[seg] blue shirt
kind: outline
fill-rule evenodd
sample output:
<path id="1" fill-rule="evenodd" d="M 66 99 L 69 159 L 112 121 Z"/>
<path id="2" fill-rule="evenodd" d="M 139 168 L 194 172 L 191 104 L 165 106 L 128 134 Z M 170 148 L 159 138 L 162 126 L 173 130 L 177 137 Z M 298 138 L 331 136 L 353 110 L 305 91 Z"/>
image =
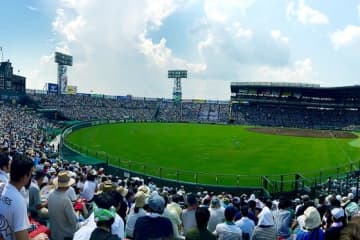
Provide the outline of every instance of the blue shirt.
<path id="1" fill-rule="evenodd" d="M 298 233 L 296 237 L 296 240 L 323 240 L 325 239 L 325 235 L 322 229 L 318 228 L 317 230 L 310 231 L 306 231 L 302 230 L 299 232 Z"/>
<path id="2" fill-rule="evenodd" d="M 241 219 L 235 222 L 235 225 L 241 229 L 243 233 L 248 233 L 250 237 L 252 236 L 254 231 L 255 225 L 254 221 L 250 219 L 247 217 L 242 217 Z"/>

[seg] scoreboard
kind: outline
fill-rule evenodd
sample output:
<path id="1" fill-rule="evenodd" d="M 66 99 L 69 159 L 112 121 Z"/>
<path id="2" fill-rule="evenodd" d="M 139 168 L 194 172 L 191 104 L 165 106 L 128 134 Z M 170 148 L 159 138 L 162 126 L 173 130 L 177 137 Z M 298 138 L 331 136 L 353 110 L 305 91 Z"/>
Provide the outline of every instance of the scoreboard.
<path id="1" fill-rule="evenodd" d="M 187 78 L 187 70 L 169 70 L 168 73 L 168 78 Z"/>
<path id="2" fill-rule="evenodd" d="M 57 52 L 55 52 L 55 62 L 61 65 L 72 66 L 73 62 L 73 58 L 72 56 Z"/>

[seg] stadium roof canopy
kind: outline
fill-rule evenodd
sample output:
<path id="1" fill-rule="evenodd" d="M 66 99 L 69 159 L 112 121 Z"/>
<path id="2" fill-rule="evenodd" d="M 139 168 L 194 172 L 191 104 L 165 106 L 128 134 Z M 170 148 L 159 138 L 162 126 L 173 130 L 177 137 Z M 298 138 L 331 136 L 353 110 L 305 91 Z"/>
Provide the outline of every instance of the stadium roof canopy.
<path id="1" fill-rule="evenodd" d="M 326 98 L 330 100 L 337 101 L 354 101 L 360 102 L 360 85 L 349 86 L 331 87 L 322 87 L 318 84 L 293 83 L 275 82 L 231 82 L 231 88 L 232 98 L 242 97 L 247 96 L 253 96 L 282 97 L 286 96 L 291 97 L 295 97 L 299 99 L 310 98 Z"/>

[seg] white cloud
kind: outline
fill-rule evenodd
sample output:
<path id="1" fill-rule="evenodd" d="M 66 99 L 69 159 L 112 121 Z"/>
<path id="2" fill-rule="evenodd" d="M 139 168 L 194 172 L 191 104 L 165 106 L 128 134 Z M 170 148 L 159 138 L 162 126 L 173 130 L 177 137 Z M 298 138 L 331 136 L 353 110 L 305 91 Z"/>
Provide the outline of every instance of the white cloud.
<path id="1" fill-rule="evenodd" d="M 295 2 L 290 2 L 288 3 L 286 11 L 288 18 L 295 17 L 296 17 L 299 22 L 303 24 L 315 24 L 319 25 L 324 24 L 328 24 L 329 22 L 328 17 L 323 13 L 306 5 L 305 4 L 304 0 L 300 0 L 297 5 L 297 7 Z"/>
<path id="2" fill-rule="evenodd" d="M 305 59 L 296 61 L 292 66 L 284 67 L 271 67 L 267 66 L 259 67 L 255 76 L 255 80 L 261 81 L 282 82 L 287 82 L 300 83 L 298 82 L 307 83 L 312 83 L 316 82 L 315 75 L 316 75 L 313 71 L 312 62 L 310 58 Z"/>
<path id="3" fill-rule="evenodd" d="M 164 19 L 176 11 L 179 6 L 181 2 L 181 0 L 157 0 L 155 1 L 151 0 L 147 0 L 146 3 L 147 7 L 145 11 L 145 17 L 146 15 L 145 21 L 152 27 L 156 29 L 159 28 L 162 24 Z"/>
<path id="4" fill-rule="evenodd" d="M 248 12 L 254 1 L 246 0 L 231 0 L 226 2 L 219 0 L 205 0 L 200 2 L 181 0 L 168 0 L 154 1 L 148 0 L 128 1 L 108 0 L 105 5 L 103 1 L 63 0 L 57 8 L 53 23 L 57 50 L 74 56 L 74 66 L 68 68 L 69 85 L 78 85 L 79 92 L 89 92 L 90 89 L 100 93 L 118 95 L 131 94 L 135 96 L 156 97 L 171 97 L 173 83 L 167 77 L 167 69 L 182 68 L 189 70 L 189 78 L 183 82 L 184 98 L 211 98 L 228 99 L 230 81 L 245 81 L 270 79 L 272 81 L 292 81 L 311 78 L 312 68 L 311 61 L 306 59 L 289 66 L 290 53 L 289 39 L 281 30 L 258 27 L 246 20 Z M 56 65 L 53 61 L 53 56 L 45 54 L 40 61 L 40 65 L 28 78 L 32 84 L 41 81 L 56 82 Z M 191 26 L 185 26 L 188 35 L 181 35 L 181 42 L 172 42 L 174 31 L 168 30 L 176 28 L 178 23 L 184 23 L 184 19 L 195 24 L 198 20 L 197 28 L 192 29 Z M 193 12 L 194 10 L 184 8 L 189 7 L 203 7 L 192 17 L 193 21 L 189 21 L 188 11 Z M 189 48 L 194 51 L 188 55 Z M 175 15 L 178 20 L 171 19 Z"/>
<path id="5" fill-rule="evenodd" d="M 240 14 L 245 14 L 246 10 L 250 7 L 252 6 L 255 1 L 253 0 L 226 0 L 226 4 L 225 5 L 223 0 L 205 0 L 204 3 L 204 11 L 207 18 L 211 21 L 223 23 L 229 21 Z"/>
<path id="6" fill-rule="evenodd" d="M 146 36 L 142 35 L 140 37 L 141 43 L 139 47 L 142 53 L 146 56 L 150 58 L 151 62 L 154 62 L 157 66 L 161 67 L 164 71 L 175 68 L 186 69 L 191 72 L 196 72 L 194 73 L 200 72 L 206 70 L 206 65 L 201 63 L 200 64 L 192 63 L 186 61 L 172 56 L 172 50 L 166 47 L 166 39 L 162 38 L 158 44 L 152 43 L 154 42 L 150 39 L 144 37 Z"/>
<path id="7" fill-rule="evenodd" d="M 27 8 L 27 9 L 31 11 L 37 11 L 38 9 L 36 7 L 29 5 L 25 7 Z"/>
<path id="8" fill-rule="evenodd" d="M 66 15 L 64 9 L 60 8 L 56 10 L 57 14 L 55 21 L 53 23 L 53 27 L 54 31 L 58 32 L 65 36 L 65 38 L 69 41 L 74 41 L 78 40 L 78 36 L 85 25 L 86 23 L 82 16 L 78 16 L 71 20 L 68 20 Z"/>
<path id="9" fill-rule="evenodd" d="M 235 37 L 236 38 L 244 40 L 248 40 L 252 39 L 253 35 L 253 31 L 251 29 L 247 28 L 243 28 L 239 22 L 236 22 L 232 24 L 232 26 L 227 28 L 227 31 L 231 32 Z"/>
<path id="10" fill-rule="evenodd" d="M 207 65 L 207 70 L 218 76 L 222 73 L 226 73 L 226 76 L 237 71 L 233 69 L 227 69 L 231 66 L 237 68 L 231 64 L 258 65 L 276 65 L 276 66 L 288 64 L 289 54 L 289 45 L 283 42 L 287 40 L 283 35 L 278 35 L 278 40 L 274 41 L 273 39 L 268 33 L 260 31 L 253 33 L 252 30 L 233 26 L 224 29 L 223 24 L 214 26 L 208 30 L 207 37 L 198 43 L 198 50 L 200 55 Z M 216 69 L 218 73 L 215 73 Z"/>
<path id="11" fill-rule="evenodd" d="M 158 1 L 144 0 L 123 2 L 115 0 L 109 0 L 105 5 L 103 1 L 69 0 L 62 0 L 56 8 L 56 15 L 53 22 L 53 29 L 56 41 L 56 50 L 73 55 L 74 59 L 74 66 L 68 68 L 69 84 L 78 86 L 79 92 L 87 92 L 91 89 L 101 93 L 118 95 L 129 94 L 137 96 L 158 97 L 156 96 L 171 97 L 172 82 L 167 79 L 167 69 L 172 68 L 184 68 L 194 73 L 206 70 L 206 64 L 194 62 L 175 56 L 168 46 L 165 37 L 158 41 L 151 38 L 151 33 L 161 28 L 164 21 L 167 17 L 182 7 L 183 0 L 164 0 Z M 56 65 L 47 56 L 43 56 L 39 67 L 28 76 L 29 82 L 37 85 L 44 86 L 38 80 L 45 82 L 56 82 Z"/>
<path id="12" fill-rule="evenodd" d="M 270 34 L 273 39 L 278 42 L 282 44 L 288 44 L 289 42 L 289 41 L 288 37 L 283 36 L 280 30 L 270 30 Z"/>
<path id="13" fill-rule="evenodd" d="M 330 37 L 334 48 L 337 49 L 351 45 L 354 45 L 355 43 L 359 44 L 360 42 L 360 26 L 348 25 L 345 29 L 341 30 L 339 30 L 331 34 Z"/>

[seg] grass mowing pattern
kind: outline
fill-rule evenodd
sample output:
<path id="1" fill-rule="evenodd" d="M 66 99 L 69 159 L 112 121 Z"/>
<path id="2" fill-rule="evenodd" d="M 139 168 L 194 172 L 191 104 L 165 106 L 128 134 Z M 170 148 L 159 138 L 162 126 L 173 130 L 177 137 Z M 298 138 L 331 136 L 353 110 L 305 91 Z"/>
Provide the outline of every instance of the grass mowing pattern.
<path id="1" fill-rule="evenodd" d="M 237 178 L 232 175 L 245 175 L 240 177 L 240 185 L 258 185 L 261 175 L 273 175 L 295 173 L 300 173 L 307 177 L 317 175 L 322 170 L 331 169 L 331 173 L 335 173 L 335 166 L 349 165 L 349 157 L 354 161 L 360 160 L 360 149 L 349 144 L 353 139 L 312 138 L 271 135 L 247 131 L 245 126 L 169 123 L 123 123 L 119 124 L 100 125 L 79 130 L 73 133 L 67 138 L 69 142 L 89 149 L 89 154 L 95 156 L 95 152 L 106 153 L 122 160 L 129 160 L 133 162 L 131 168 L 138 171 L 143 170 L 143 164 L 146 164 L 146 173 L 159 176 L 159 167 L 163 168 L 161 176 L 176 179 L 176 169 L 180 170 L 179 179 L 195 182 L 194 172 L 205 172 L 209 174 L 197 174 L 198 183 L 206 183 L 215 184 L 217 175 L 219 184 L 228 185 L 236 185 Z M 116 165 L 118 160 L 110 158 L 110 162 Z"/>

